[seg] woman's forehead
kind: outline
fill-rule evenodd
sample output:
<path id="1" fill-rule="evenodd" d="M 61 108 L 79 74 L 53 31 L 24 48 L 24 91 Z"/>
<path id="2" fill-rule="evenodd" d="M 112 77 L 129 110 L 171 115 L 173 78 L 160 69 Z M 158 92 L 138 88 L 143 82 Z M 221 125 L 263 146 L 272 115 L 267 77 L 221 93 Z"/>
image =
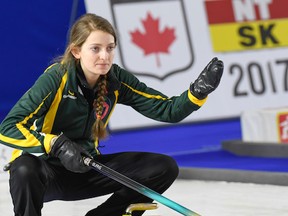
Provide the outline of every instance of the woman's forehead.
<path id="1" fill-rule="evenodd" d="M 89 44 L 108 44 L 115 43 L 115 39 L 113 35 L 109 33 L 100 30 L 96 30 L 92 32 L 91 32 L 87 39 L 86 38 L 86 43 Z"/>

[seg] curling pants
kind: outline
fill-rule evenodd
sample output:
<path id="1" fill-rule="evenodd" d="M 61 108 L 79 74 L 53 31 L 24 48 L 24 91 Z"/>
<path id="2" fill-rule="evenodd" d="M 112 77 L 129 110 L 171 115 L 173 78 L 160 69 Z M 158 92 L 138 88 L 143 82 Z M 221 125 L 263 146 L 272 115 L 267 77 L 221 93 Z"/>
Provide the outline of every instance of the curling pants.
<path id="1" fill-rule="evenodd" d="M 43 203 L 54 200 L 61 200 L 70 201 L 87 199 L 109 194 L 111 195 L 106 201 L 88 212 L 85 216 L 122 216 L 128 206 L 133 203 L 146 202 L 152 202 L 152 200 L 101 174 L 94 170 L 91 170 L 85 173 L 74 173 L 66 170 L 58 161 L 54 162 L 59 159 L 53 158 L 45 160 L 29 154 L 21 156 L 14 161 L 10 170 L 10 191 L 14 207 L 15 216 L 40 216 Z M 132 179 L 160 193 L 162 193 L 169 188 L 176 178 L 178 174 L 178 166 L 172 158 L 161 154 L 138 152 L 127 152 L 118 154 L 98 155 L 95 160 Z M 134 212 L 132 216 L 141 216 L 144 212 Z"/>

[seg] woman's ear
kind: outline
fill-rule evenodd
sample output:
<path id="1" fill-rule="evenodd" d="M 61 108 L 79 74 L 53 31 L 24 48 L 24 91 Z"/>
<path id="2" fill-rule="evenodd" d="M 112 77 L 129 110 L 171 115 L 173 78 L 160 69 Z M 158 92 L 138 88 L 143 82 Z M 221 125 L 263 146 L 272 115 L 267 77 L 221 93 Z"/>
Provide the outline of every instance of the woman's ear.
<path id="1" fill-rule="evenodd" d="M 72 54 L 76 59 L 80 59 L 80 48 L 75 46 L 72 44 L 71 45 L 71 52 Z"/>

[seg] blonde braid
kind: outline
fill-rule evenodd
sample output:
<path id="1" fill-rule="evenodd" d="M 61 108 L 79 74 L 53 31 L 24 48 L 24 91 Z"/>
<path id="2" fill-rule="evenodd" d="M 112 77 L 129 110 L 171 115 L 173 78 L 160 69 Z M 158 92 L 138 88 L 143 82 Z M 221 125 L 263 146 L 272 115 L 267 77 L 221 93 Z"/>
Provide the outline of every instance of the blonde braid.
<path id="1" fill-rule="evenodd" d="M 103 109 L 103 105 L 105 101 L 105 97 L 104 97 L 107 93 L 107 88 L 106 90 L 107 83 L 106 74 L 105 76 L 101 76 L 101 80 L 99 80 L 98 85 L 99 89 L 97 97 L 97 100 L 94 101 L 93 106 L 95 110 L 96 115 L 96 119 L 92 127 L 92 138 L 93 140 L 100 139 L 105 139 L 103 138 L 107 137 L 108 133 L 101 118 L 102 117 Z"/>

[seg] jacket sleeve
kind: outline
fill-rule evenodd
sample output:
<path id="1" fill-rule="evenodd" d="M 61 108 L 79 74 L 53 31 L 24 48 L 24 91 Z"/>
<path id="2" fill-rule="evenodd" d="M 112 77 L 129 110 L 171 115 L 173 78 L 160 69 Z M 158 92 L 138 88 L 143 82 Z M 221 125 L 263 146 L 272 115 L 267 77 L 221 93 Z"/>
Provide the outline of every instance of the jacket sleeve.
<path id="1" fill-rule="evenodd" d="M 10 111 L 6 117 L 3 121 L 0 126 L 0 142 L 8 146 L 13 148 L 22 150 L 26 152 L 33 153 L 48 153 L 50 150 L 50 141 L 56 135 L 48 134 L 44 133 L 42 126 L 38 126 L 37 121 L 44 117 L 52 102 L 57 90 L 61 79 L 49 72 L 45 72 L 39 77 L 35 83 L 18 101 Z"/>
<path id="2" fill-rule="evenodd" d="M 130 106 L 137 111 L 147 117 L 159 121 L 173 123 L 179 122 L 185 118 L 189 115 L 194 111 L 198 110 L 205 102 L 207 98 L 200 100 L 193 96 L 188 89 L 178 96 L 168 97 L 160 92 L 154 89 L 147 86 L 142 82 L 141 82 L 132 74 L 125 70 L 118 67 L 116 74 L 121 84 L 119 92 L 119 98 L 118 103 Z"/>

